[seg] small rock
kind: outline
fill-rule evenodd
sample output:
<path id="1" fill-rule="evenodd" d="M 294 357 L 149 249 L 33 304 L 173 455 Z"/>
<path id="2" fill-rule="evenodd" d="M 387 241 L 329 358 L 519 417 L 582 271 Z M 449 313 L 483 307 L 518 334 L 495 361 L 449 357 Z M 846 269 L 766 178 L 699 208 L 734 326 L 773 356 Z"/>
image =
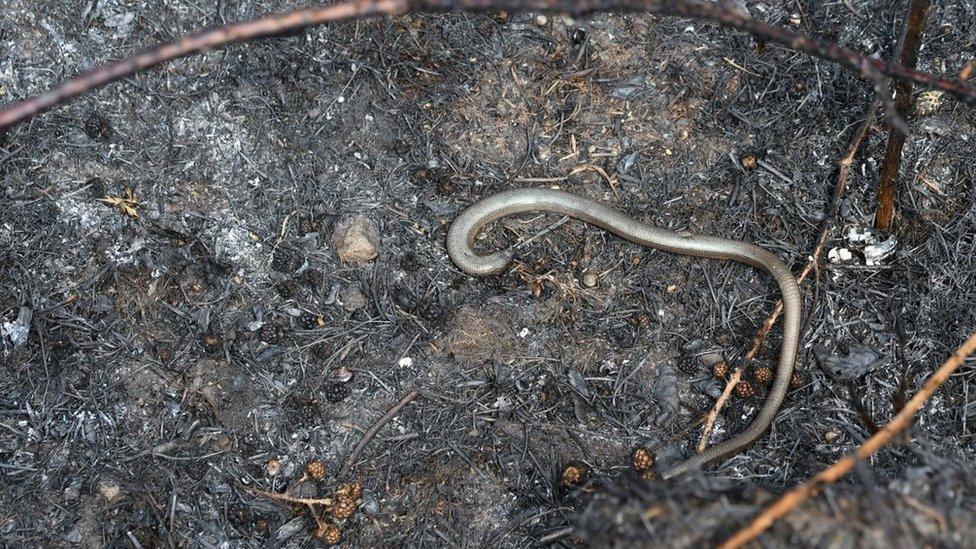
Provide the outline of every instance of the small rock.
<path id="1" fill-rule="evenodd" d="M 276 535 L 278 541 L 285 541 L 299 532 L 306 527 L 305 522 L 306 518 L 302 516 L 299 516 L 284 524 L 277 530 Z"/>
<path id="2" fill-rule="evenodd" d="M 340 221 L 337 225 L 332 237 L 332 244 L 341 261 L 348 263 L 370 261 L 378 255 L 379 245 L 379 230 L 373 222 L 362 216 L 357 216 Z"/>
<path id="3" fill-rule="evenodd" d="M 539 14 L 535 16 L 534 21 L 537 26 L 542 27 L 546 26 L 548 23 L 548 17 L 543 14 Z"/>
<path id="4" fill-rule="evenodd" d="M 66 501 L 73 501 L 77 500 L 80 496 L 80 492 L 77 487 L 72 485 L 64 489 L 64 497 Z"/>
<path id="5" fill-rule="evenodd" d="M 366 299 L 361 290 L 359 285 L 351 285 L 340 292 L 339 297 L 343 308 L 347 311 L 352 312 L 358 310 L 366 305 Z"/>
<path id="6" fill-rule="evenodd" d="M 582 282 L 585 287 L 592 288 L 598 284 L 599 280 L 597 273 L 590 271 L 586 271 L 588 272 L 584 273 Z"/>
<path id="7" fill-rule="evenodd" d="M 97 490 L 99 494 L 106 503 L 112 504 L 118 501 L 123 495 L 122 488 L 116 480 L 109 478 L 102 478 L 97 485 Z"/>

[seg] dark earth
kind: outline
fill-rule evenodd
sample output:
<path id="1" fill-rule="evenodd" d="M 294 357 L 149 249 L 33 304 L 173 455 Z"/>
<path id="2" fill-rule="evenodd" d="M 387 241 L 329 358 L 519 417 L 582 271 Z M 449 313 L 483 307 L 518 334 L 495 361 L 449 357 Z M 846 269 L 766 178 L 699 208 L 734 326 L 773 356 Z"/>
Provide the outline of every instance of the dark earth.
<path id="1" fill-rule="evenodd" d="M 631 451 L 643 445 L 665 465 L 695 451 L 703 417 L 725 385 L 711 373 L 721 356 L 735 366 L 779 296 L 766 275 L 745 266 L 645 250 L 572 220 L 525 245 L 506 274 L 482 279 L 463 275 L 445 254 L 445 231 L 462 207 L 500 190 L 532 185 L 556 186 L 609 203 L 655 225 L 752 241 L 777 253 L 797 271 L 812 252 L 848 142 L 872 102 L 872 86 L 837 65 L 701 21 L 639 15 L 565 16 L 493 13 L 383 18 L 333 25 L 193 56 L 126 79 L 16 127 L 0 137 L 0 353 L 0 540 L 10 547 L 299 547 L 323 544 L 309 506 L 278 501 L 267 493 L 326 499 L 344 483 L 363 488 L 348 517 L 319 505 L 310 508 L 350 546 L 711 545 L 726 538 L 776 497 L 858 447 L 976 327 L 976 114 L 959 102 L 916 88 L 893 239 L 870 229 L 888 129 L 877 116 L 858 155 L 819 269 L 802 287 L 806 311 L 797 379 L 771 431 L 747 451 L 683 478 L 663 482 L 632 470 Z M 971 360 L 937 391 L 909 432 L 774 525 L 756 546 L 878 547 L 969 546 L 976 534 L 976 370 Z M 0 104 L 26 98 L 84 70 L 203 27 L 245 20 L 302 5 L 268 0 L 2 0 L 0 11 Z M 739 1 L 756 18 L 812 34 L 871 56 L 894 56 L 907 1 Z M 954 76 L 976 52 L 976 6 L 969 0 L 936 1 L 925 26 L 919 69 Z M 357 214 L 376 230 L 378 256 L 368 261 L 341 261 L 332 235 Z M 525 215 L 497 223 L 479 247 L 487 251 L 524 241 L 552 226 L 557 217 Z M 756 382 L 756 396 L 733 399 L 722 409 L 712 443 L 744 428 L 766 391 Z M 344 479 L 339 470 L 366 430 L 413 388 L 421 393 L 371 440 Z M 776 363 L 780 332 L 776 329 L 749 370 Z"/>

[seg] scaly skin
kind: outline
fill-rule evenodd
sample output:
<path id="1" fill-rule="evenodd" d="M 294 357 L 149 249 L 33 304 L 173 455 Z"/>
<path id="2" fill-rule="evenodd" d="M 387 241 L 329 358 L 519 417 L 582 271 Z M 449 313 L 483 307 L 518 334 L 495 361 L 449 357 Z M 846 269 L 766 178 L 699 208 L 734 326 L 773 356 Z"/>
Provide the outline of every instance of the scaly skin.
<path id="1" fill-rule="evenodd" d="M 510 215 L 527 212 L 546 212 L 570 216 L 602 228 L 636 244 L 667 252 L 691 256 L 738 261 L 768 271 L 780 287 L 783 301 L 783 337 L 778 364 L 772 387 L 765 402 L 753 421 L 744 431 L 697 454 L 663 472 L 663 478 L 671 478 L 701 467 L 707 463 L 738 452 L 758 439 L 772 423 L 787 393 L 797 355 L 802 314 L 802 303 L 798 287 L 790 270 L 776 255 L 753 244 L 717 237 L 697 235 L 684 231 L 678 232 L 650 226 L 602 203 L 566 192 L 542 188 L 529 188 L 501 192 L 475 203 L 460 214 L 450 228 L 447 240 L 448 253 L 460 269 L 471 275 L 482 276 L 498 273 L 506 267 L 513 256 L 509 250 L 479 256 L 473 249 L 475 237 L 489 223 Z"/>

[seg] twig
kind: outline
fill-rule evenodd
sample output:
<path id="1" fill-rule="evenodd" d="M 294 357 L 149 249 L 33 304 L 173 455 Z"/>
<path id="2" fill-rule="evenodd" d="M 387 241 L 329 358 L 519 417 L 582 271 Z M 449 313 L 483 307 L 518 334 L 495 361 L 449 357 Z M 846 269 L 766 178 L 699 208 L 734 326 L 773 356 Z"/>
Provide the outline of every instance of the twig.
<path id="1" fill-rule="evenodd" d="M 856 154 L 865 138 L 881 102 L 881 98 L 875 98 L 867 110 L 866 116 L 852 138 L 845 156 L 838 161 L 839 168 L 836 184 L 814 248 L 801 272 L 796 277 L 797 284 L 802 284 L 812 270 L 817 267 L 830 232 L 838 214 L 842 197 L 846 190 L 848 175 Z M 730 376 L 722 393 L 706 417 L 704 428 L 697 447 L 699 453 L 705 449 L 718 416 L 742 375 L 742 366 L 736 368 Z M 781 315 L 784 303 L 780 300 L 755 335 L 748 350 L 744 356 L 745 361 L 753 359 L 761 349 L 766 337 Z"/>
<path id="2" fill-rule="evenodd" d="M 719 414 L 724 407 L 730 397 L 732 392 L 741 379 L 743 372 L 743 367 L 737 367 L 728 378 L 724 390 L 706 416 L 702 433 L 697 446 L 697 452 L 702 453 L 706 448 L 714 426 Z"/>
<path id="3" fill-rule="evenodd" d="M 892 128 L 889 132 L 886 154 L 880 170 L 875 221 L 875 227 L 882 231 L 890 231 L 895 212 L 895 202 L 898 184 L 898 177 L 903 147 L 907 133 Z M 928 8 L 930 4 L 930 0 L 911 0 L 906 18 L 899 60 L 902 65 L 914 68 L 917 64 L 922 32 Z M 907 81 L 897 81 L 895 107 L 898 116 L 907 122 L 913 84 Z"/>
<path id="4" fill-rule="evenodd" d="M 415 388 L 406 394 L 400 401 L 391 408 L 366 432 L 350 454 L 339 473 L 338 478 L 342 479 L 346 476 L 353 466 L 364 448 L 369 441 L 373 439 L 380 429 L 390 421 L 409 403 L 419 396 L 420 392 Z"/>
<path id="5" fill-rule="evenodd" d="M 329 506 L 333 505 L 334 500 L 330 498 L 301 498 L 290 496 L 286 494 L 279 493 L 246 486 L 241 487 L 250 492 L 267 497 L 274 500 L 283 502 L 303 504 L 312 506 L 317 505 Z"/>
<path id="6" fill-rule="evenodd" d="M 883 447 L 896 435 L 911 425 L 913 418 L 930 397 L 949 377 L 976 349 L 976 331 L 928 378 L 921 389 L 908 401 L 903 409 L 886 425 L 878 432 L 869 438 L 852 454 L 844 457 L 806 482 L 786 493 L 761 513 L 746 526 L 738 531 L 721 545 L 721 549 L 730 549 L 739 547 L 753 540 L 770 527 L 775 521 L 784 516 L 801 503 L 816 493 L 823 484 L 835 482 L 847 474 L 857 461 L 866 459 Z"/>
<path id="7" fill-rule="evenodd" d="M 0 111 L 0 131 L 98 87 L 158 64 L 199 52 L 253 39 L 294 32 L 313 25 L 376 15 L 400 15 L 410 12 L 477 11 L 495 10 L 568 12 L 577 15 L 600 11 L 638 11 L 706 20 L 749 33 L 762 39 L 838 63 L 857 72 L 872 83 L 883 100 L 888 96 L 882 75 L 941 90 L 976 108 L 976 89 L 963 79 L 947 79 L 911 68 L 858 54 L 834 44 L 747 17 L 718 3 L 702 3 L 684 0 L 356 0 L 351 2 L 303 9 L 202 31 L 149 49 L 133 56 L 84 73 L 43 94 L 8 106 Z M 894 125 L 899 125 L 899 120 L 889 120 Z"/>

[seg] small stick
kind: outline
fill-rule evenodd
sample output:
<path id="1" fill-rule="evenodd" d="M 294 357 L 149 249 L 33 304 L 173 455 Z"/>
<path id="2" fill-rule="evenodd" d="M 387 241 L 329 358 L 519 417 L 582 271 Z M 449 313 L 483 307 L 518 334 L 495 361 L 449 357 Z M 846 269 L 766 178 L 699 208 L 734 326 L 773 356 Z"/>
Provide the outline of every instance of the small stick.
<path id="1" fill-rule="evenodd" d="M 932 395 L 965 361 L 976 349 L 976 331 L 928 378 L 921 389 L 907 402 L 905 406 L 889 423 L 859 446 L 855 453 L 844 457 L 806 482 L 787 492 L 750 522 L 720 545 L 720 549 L 735 549 L 755 539 L 775 522 L 818 491 L 823 484 L 832 483 L 846 475 L 858 461 L 866 459 L 882 448 L 899 433 L 912 424 L 912 419 Z"/>
<path id="2" fill-rule="evenodd" d="M 246 486 L 241 487 L 250 492 L 267 497 L 274 500 L 290 503 L 297 503 L 311 506 L 316 505 L 330 506 L 335 502 L 330 498 L 301 498 L 290 496 L 286 494 L 279 493 Z"/>
<path id="3" fill-rule="evenodd" d="M 889 134 L 885 157 L 880 170 L 875 219 L 875 228 L 886 232 L 890 231 L 894 219 L 896 198 L 903 147 L 907 133 L 892 127 Z M 899 62 L 907 67 L 915 67 L 917 64 L 922 32 L 928 8 L 930 4 L 930 0 L 910 0 L 905 26 Z M 905 81 L 897 81 L 896 86 L 897 98 L 895 102 L 896 115 L 902 120 L 908 120 L 912 89 L 912 83 Z"/>
<path id="4" fill-rule="evenodd" d="M 389 422 L 409 403 L 419 396 L 420 392 L 415 388 L 406 394 L 400 401 L 391 408 L 366 432 L 350 454 L 338 475 L 340 479 L 345 477 L 351 469 L 368 442 L 373 439 L 380 429 Z"/>
<path id="5" fill-rule="evenodd" d="M 816 244 L 804 268 L 796 277 L 797 284 L 802 284 L 809 274 L 818 264 L 830 232 L 839 211 L 841 199 L 846 190 L 848 175 L 859 147 L 865 138 L 882 99 L 876 97 L 868 109 L 865 118 L 852 138 L 845 156 L 839 160 L 838 178 Z M 736 384 L 740 381 L 742 374 L 742 366 L 736 368 L 730 376 L 721 395 L 707 415 L 704 428 L 696 450 L 701 453 L 706 447 L 717 417 L 729 398 Z M 767 335 L 782 314 L 783 302 L 780 300 L 755 335 L 748 351 L 744 356 L 745 360 L 752 360 L 761 349 Z"/>

